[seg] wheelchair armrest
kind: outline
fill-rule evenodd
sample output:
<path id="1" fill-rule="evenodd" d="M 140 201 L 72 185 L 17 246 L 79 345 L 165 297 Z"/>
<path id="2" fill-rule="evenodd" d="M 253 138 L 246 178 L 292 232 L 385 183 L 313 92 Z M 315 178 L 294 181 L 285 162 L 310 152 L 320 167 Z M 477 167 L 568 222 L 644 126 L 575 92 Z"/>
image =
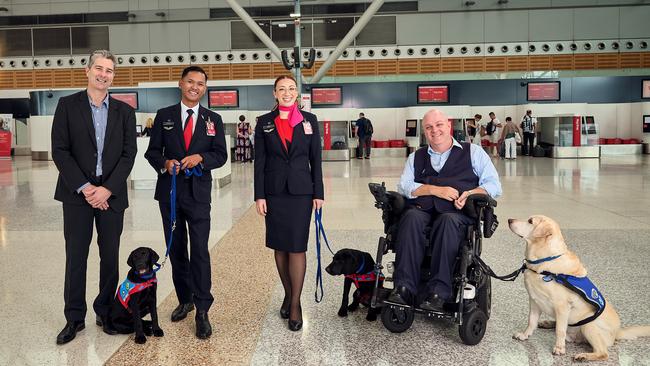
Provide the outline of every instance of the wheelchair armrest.
<path id="1" fill-rule="evenodd" d="M 477 218 L 478 214 L 480 208 L 487 207 L 496 207 L 498 202 L 488 195 L 486 194 L 476 193 L 469 196 L 463 208 L 463 213 L 468 216 L 472 218 Z"/>

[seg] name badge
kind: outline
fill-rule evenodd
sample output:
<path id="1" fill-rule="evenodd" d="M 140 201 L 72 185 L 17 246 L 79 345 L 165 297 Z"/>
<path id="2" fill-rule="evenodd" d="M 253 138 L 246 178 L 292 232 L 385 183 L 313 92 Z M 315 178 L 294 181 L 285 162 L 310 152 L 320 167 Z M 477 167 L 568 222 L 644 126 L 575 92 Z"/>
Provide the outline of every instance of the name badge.
<path id="1" fill-rule="evenodd" d="M 306 135 L 310 135 L 313 134 L 313 131 L 311 123 L 309 121 L 305 121 L 301 124 L 303 124 L 304 131 Z"/>
<path id="2" fill-rule="evenodd" d="M 206 122 L 206 132 L 207 136 L 215 136 L 216 134 L 215 126 L 214 122 L 211 122 L 209 118 L 209 116 Z"/>
<path id="3" fill-rule="evenodd" d="M 163 122 L 163 129 L 168 130 L 172 130 L 174 127 L 174 122 L 170 120 Z"/>

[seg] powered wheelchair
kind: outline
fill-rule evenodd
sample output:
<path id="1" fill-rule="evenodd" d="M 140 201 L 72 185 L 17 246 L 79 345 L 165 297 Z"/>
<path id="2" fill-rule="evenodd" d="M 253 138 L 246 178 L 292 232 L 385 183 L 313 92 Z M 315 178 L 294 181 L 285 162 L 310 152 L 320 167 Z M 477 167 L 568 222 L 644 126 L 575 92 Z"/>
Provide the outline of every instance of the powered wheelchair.
<path id="1" fill-rule="evenodd" d="M 462 243 L 456 258 L 452 287 L 454 302 L 445 304 L 443 311 L 432 311 L 387 301 L 391 290 L 380 286 L 379 280 L 376 279 L 370 305 L 374 308 L 381 308 L 381 317 L 383 325 L 391 332 L 400 333 L 409 329 L 417 312 L 431 318 L 447 319 L 459 325 L 459 334 L 463 343 L 470 345 L 478 344 L 484 336 L 491 309 L 491 278 L 479 265 L 483 236 L 488 238 L 495 232 L 498 222 L 493 210 L 497 204 L 495 200 L 485 194 L 474 194 L 469 196 L 463 210 L 464 214 L 475 220 L 474 224 L 468 225 L 465 238 Z M 407 205 L 405 198 L 398 193 L 386 190 L 385 184 L 369 183 L 369 188 L 375 199 L 375 207 L 381 209 L 385 235 L 379 238 L 375 269 L 376 278 L 379 279 L 384 268 L 382 261 L 383 256 L 389 252 L 394 252 L 400 219 L 405 210 L 413 209 Z M 426 283 L 431 275 L 429 268 L 433 243 L 429 243 L 426 248 L 421 270 L 421 283 Z M 385 277 L 385 281 L 392 281 L 391 273 L 395 263 L 391 262 L 387 264 L 388 273 Z"/>

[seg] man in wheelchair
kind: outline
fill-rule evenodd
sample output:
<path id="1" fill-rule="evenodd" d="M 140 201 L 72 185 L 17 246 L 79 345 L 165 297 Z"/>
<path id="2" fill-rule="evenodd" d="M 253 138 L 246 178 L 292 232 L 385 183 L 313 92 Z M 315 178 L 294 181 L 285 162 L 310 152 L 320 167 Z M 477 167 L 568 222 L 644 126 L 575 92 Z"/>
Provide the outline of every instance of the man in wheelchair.
<path id="1" fill-rule="evenodd" d="M 410 204 L 415 207 L 405 211 L 400 220 L 395 249 L 396 255 L 394 277 L 395 286 L 387 300 L 393 303 L 408 305 L 419 305 L 423 309 L 433 311 L 443 311 L 444 303 L 452 300 L 453 293 L 452 284 L 455 259 L 466 233 L 465 227 L 475 221 L 461 212 L 469 195 L 476 193 L 486 194 L 493 198 L 500 196 L 502 192 L 498 174 L 489 156 L 480 146 L 457 141 L 451 136 L 452 129 L 451 120 L 441 111 L 433 109 L 425 114 L 422 123 L 428 146 L 420 148 L 409 156 L 402 174 L 398 188 L 399 193 L 407 198 Z M 430 278 L 424 287 L 420 286 L 421 268 L 428 242 L 432 245 L 431 251 Z M 424 232 L 430 224 L 431 228 L 429 236 Z"/>

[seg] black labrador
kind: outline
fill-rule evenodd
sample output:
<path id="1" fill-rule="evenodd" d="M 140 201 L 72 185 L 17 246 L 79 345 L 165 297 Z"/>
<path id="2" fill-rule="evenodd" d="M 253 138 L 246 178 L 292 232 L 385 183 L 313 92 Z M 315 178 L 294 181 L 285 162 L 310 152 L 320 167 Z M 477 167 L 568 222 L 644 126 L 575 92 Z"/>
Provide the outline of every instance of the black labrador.
<path id="1" fill-rule="evenodd" d="M 129 256 L 127 262 L 131 268 L 127 274 L 127 278 L 118 289 L 110 313 L 111 324 L 118 333 L 125 334 L 135 333 L 135 342 L 143 345 L 146 341 L 145 335 L 160 337 L 165 335 L 158 322 L 156 294 L 157 288 L 157 281 L 154 266 L 159 259 L 158 254 L 152 249 L 145 247 L 136 248 Z M 151 322 L 141 319 L 148 314 L 151 314 Z"/>
<path id="2" fill-rule="evenodd" d="M 368 308 L 368 313 L 365 320 L 372 321 L 376 320 L 379 311 L 370 307 L 370 303 L 375 281 L 375 277 L 373 272 L 375 263 L 372 257 L 369 253 L 351 249 L 340 249 L 334 256 L 332 262 L 326 268 L 327 273 L 331 275 L 345 275 L 343 296 L 341 306 L 338 312 L 338 316 L 347 317 L 348 313 L 357 310 L 360 303 Z M 353 282 L 357 288 L 353 294 L 353 302 L 348 305 L 349 301 L 349 292 Z M 383 277 L 380 277 L 379 287 L 383 287 Z"/>

